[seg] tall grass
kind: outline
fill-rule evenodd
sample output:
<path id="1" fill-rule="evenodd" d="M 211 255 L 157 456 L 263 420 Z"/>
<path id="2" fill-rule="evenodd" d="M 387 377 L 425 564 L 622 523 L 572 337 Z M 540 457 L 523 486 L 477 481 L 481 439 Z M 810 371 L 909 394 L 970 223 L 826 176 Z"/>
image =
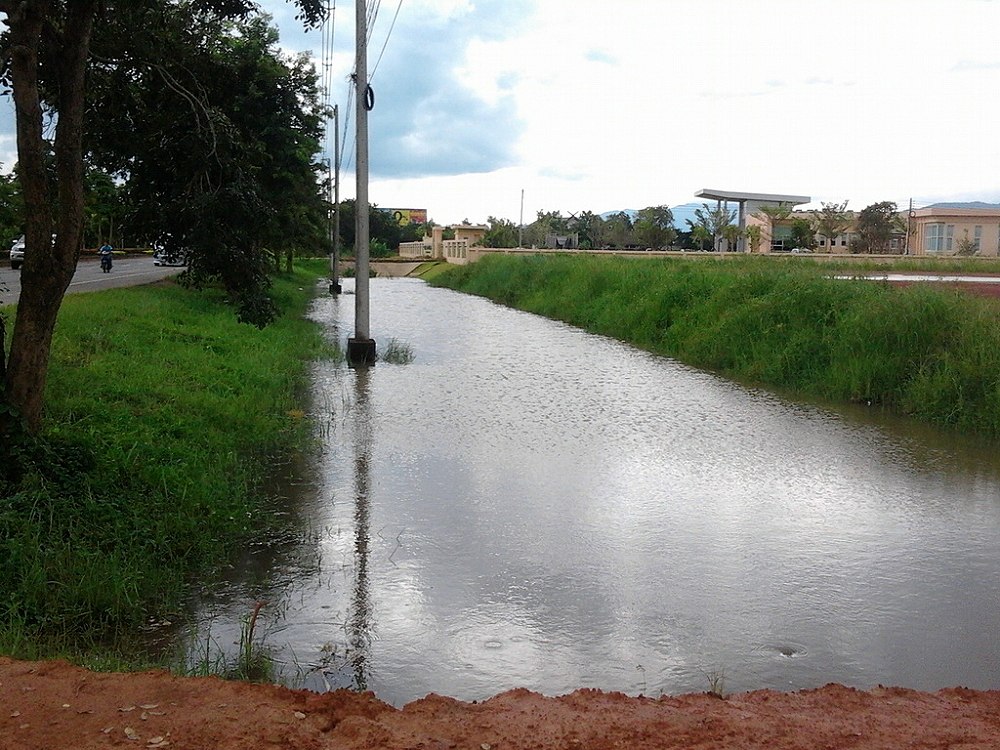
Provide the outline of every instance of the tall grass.
<path id="1" fill-rule="evenodd" d="M 24 471 L 4 477 L 0 496 L 0 650 L 30 653 L 41 636 L 72 644 L 132 629 L 146 617 L 178 606 L 191 578 L 221 563 L 270 522 L 258 489 L 277 461 L 309 440 L 297 399 L 309 360 L 329 354 L 317 328 L 302 317 L 322 269 L 321 262 L 275 280 L 274 297 L 285 313 L 264 331 L 237 323 L 232 309 L 214 292 L 193 292 L 170 283 L 67 297 L 60 312 L 48 378 L 44 434 L 14 446 Z"/>
<path id="2" fill-rule="evenodd" d="M 487 297 L 510 306 L 552 317 L 731 377 L 829 399 L 877 404 L 928 422 L 991 435 L 1000 435 L 1000 304 L 944 288 L 917 285 L 901 289 L 881 282 L 829 279 L 829 265 L 777 262 L 764 258 L 731 259 L 725 263 L 686 260 L 550 256 L 532 256 L 493 256 L 439 276 L 432 283 Z"/>

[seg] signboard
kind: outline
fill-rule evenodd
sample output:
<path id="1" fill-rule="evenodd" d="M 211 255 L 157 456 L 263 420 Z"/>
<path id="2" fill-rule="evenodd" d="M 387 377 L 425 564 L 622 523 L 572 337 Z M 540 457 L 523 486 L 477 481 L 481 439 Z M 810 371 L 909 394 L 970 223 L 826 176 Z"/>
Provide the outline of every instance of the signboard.
<path id="1" fill-rule="evenodd" d="M 401 226 L 405 226 L 409 224 L 423 224 L 427 223 L 427 209 L 420 209 L 384 208 L 379 210 L 391 213 L 396 223 Z"/>

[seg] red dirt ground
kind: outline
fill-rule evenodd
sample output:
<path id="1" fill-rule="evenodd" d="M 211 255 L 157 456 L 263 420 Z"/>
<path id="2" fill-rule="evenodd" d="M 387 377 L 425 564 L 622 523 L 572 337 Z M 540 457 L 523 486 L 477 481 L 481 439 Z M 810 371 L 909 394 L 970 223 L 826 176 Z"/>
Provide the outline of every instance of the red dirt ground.
<path id="1" fill-rule="evenodd" d="M 925 283 L 938 284 L 959 290 L 970 294 L 997 299 L 1000 299 L 1000 283 L 964 282 L 934 282 L 930 281 L 922 282 L 899 282 L 895 281 L 891 283 L 895 286 L 903 287 L 921 283 Z M 985 276 L 985 274 L 975 274 L 979 276 Z"/>
<path id="2" fill-rule="evenodd" d="M 93 673 L 63 662 L 23 662 L 0 657 L 0 748 L 13 750 L 51 748 L 182 748 L 186 750 L 257 750 L 265 748 L 332 748 L 509 750 L 627 748 L 964 748 L 1000 747 L 1000 691 L 975 691 L 959 688 L 927 693 L 891 687 L 860 691 L 836 685 L 794 693 L 759 691 L 720 699 L 706 694 L 654 699 L 584 689 L 556 699 L 523 690 L 507 692 L 481 703 L 465 703 L 431 694 L 398 710 L 369 695 L 344 691 L 322 694 L 273 686 L 228 682 L 215 678 L 183 678 L 159 671 L 130 674 Z"/>

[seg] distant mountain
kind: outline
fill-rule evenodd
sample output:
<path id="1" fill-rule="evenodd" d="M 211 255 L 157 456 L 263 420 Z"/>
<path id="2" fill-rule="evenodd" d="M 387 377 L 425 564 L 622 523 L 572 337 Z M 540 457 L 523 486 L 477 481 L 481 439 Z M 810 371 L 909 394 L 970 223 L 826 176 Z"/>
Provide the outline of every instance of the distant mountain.
<path id="1" fill-rule="evenodd" d="M 694 211 L 703 207 L 704 204 L 700 202 L 692 202 L 670 207 L 673 215 L 673 223 L 675 228 L 686 231 L 688 227 L 687 221 L 697 222 Z M 600 217 L 605 220 L 614 215 L 624 212 L 634 221 L 638 214 L 638 211 L 633 209 L 623 209 L 625 210 L 611 211 L 601 213 Z"/>
<path id="2" fill-rule="evenodd" d="M 675 228 L 686 231 L 689 229 L 688 220 L 693 223 L 697 223 L 694 210 L 703 208 L 703 202 L 690 202 L 671 207 L 674 221 L 673 222 Z"/>
<path id="3" fill-rule="evenodd" d="M 1000 204 L 976 201 L 970 202 L 942 202 L 931 204 L 925 208 L 948 209 L 970 209 L 974 210 L 987 209 L 993 209 L 1000 208 Z"/>
<path id="4" fill-rule="evenodd" d="M 625 213 L 634 221 L 638 214 L 638 210 L 630 209 L 619 210 L 609 211 L 599 214 L 599 216 L 602 220 L 606 220 L 620 213 Z"/>

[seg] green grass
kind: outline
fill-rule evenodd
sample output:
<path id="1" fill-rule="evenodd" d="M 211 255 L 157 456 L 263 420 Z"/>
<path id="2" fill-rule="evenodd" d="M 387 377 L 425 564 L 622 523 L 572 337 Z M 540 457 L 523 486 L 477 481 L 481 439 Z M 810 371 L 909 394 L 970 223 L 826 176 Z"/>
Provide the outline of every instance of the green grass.
<path id="1" fill-rule="evenodd" d="M 192 579 L 229 560 L 235 551 L 267 528 L 271 520 L 260 487 L 276 463 L 310 441 L 299 399 L 310 359 L 333 355 L 316 326 L 304 320 L 303 313 L 324 270 L 322 260 L 300 264 L 295 274 L 277 277 L 273 292 L 284 315 L 264 331 L 238 323 L 219 293 L 189 291 L 173 283 L 66 297 L 58 319 L 47 386 L 43 435 L 10 449 L 23 459 L 25 471 L 0 486 L 0 651 L 36 657 L 54 649 L 74 649 L 131 632 L 148 617 L 180 607 Z"/>
<path id="2" fill-rule="evenodd" d="M 504 304 L 551 317 L 740 380 L 786 389 L 806 396 L 875 404 L 931 423 L 989 435 L 1000 435 L 1000 303 L 924 284 L 901 289 L 882 283 L 827 278 L 831 265 L 766 258 L 727 258 L 725 263 L 702 260 L 500 255 L 439 275 L 432 283 L 487 297 Z M 920 266 L 915 260 L 902 261 L 908 269 Z"/>
<path id="3" fill-rule="evenodd" d="M 451 266 L 447 263 L 443 261 L 432 261 L 422 263 L 409 275 L 412 277 L 418 277 L 426 280 L 430 280 L 448 271 Z"/>

